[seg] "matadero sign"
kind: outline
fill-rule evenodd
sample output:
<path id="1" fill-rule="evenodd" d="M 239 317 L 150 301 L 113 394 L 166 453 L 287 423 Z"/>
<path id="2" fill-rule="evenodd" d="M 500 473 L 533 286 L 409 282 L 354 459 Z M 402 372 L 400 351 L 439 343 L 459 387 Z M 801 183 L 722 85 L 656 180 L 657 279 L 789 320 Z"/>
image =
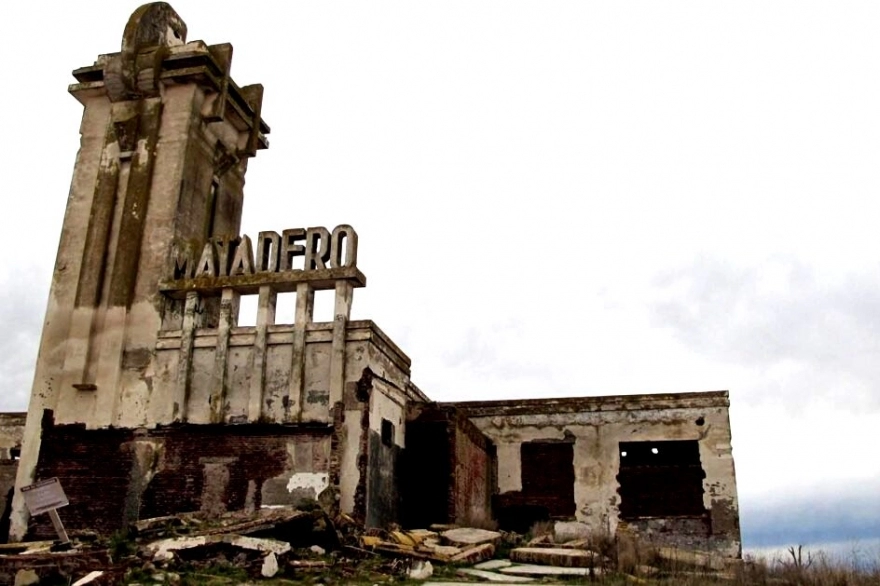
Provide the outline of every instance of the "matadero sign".
<path id="1" fill-rule="evenodd" d="M 205 243 L 197 257 L 195 252 L 179 246 L 171 262 L 170 279 L 159 285 L 167 295 L 178 297 L 189 291 L 196 291 L 205 294 L 224 288 L 231 288 L 243 293 L 256 293 L 261 285 L 271 285 L 280 292 L 295 290 L 297 283 L 308 282 L 315 289 L 333 288 L 337 280 L 348 280 L 357 288 L 367 284 L 364 275 L 356 268 L 358 237 L 351 225 L 339 225 L 331 231 L 323 227 L 297 228 L 283 230 L 280 234 L 274 231 L 265 231 L 258 234 L 255 246 L 252 239 L 246 235 L 234 238 L 214 238 Z"/>

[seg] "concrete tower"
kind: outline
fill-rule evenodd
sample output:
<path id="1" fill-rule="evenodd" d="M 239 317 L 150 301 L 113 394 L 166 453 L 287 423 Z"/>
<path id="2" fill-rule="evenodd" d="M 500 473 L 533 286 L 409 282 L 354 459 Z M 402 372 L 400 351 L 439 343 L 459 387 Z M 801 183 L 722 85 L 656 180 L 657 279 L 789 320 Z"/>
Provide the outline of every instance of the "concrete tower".
<path id="1" fill-rule="evenodd" d="M 260 116 L 262 85 L 239 87 L 229 76 L 232 53 L 231 44 L 209 46 L 200 41 L 186 44 L 187 26 L 167 3 L 152 3 L 135 10 L 125 28 L 120 52 L 99 56 L 95 64 L 73 71 L 77 81 L 68 90 L 84 106 L 80 148 L 71 185 L 45 319 L 17 485 L 33 480 L 40 444 L 41 423 L 47 415 L 57 424 L 84 424 L 86 428 L 144 426 L 167 418 L 150 414 L 151 385 L 155 370 L 155 349 L 160 331 L 181 320 L 184 303 L 164 296 L 157 287 L 182 246 L 199 247 L 210 239 L 237 237 L 243 202 L 243 188 L 248 159 L 268 145 L 265 135 L 270 131 Z M 12 534 L 22 535 L 22 502 L 16 500 Z"/>

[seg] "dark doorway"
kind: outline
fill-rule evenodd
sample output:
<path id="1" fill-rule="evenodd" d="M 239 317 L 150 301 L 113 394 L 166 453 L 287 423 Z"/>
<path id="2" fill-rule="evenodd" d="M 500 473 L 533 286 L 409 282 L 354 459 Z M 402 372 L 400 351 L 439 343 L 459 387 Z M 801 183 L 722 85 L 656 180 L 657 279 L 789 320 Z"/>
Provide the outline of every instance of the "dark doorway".
<path id="1" fill-rule="evenodd" d="M 534 441 L 521 444 L 521 469 L 522 491 L 505 493 L 496 497 L 496 513 L 500 528 L 521 533 L 527 532 L 534 523 L 554 519 L 572 519 L 575 513 L 574 488 L 575 478 L 573 462 L 574 454 L 572 441 Z"/>

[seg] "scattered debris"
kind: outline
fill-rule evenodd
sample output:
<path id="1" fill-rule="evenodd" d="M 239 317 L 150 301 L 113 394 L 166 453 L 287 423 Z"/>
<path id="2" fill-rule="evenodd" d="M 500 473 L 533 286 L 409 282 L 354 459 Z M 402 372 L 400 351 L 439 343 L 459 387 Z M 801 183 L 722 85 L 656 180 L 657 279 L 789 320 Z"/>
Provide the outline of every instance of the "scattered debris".
<path id="1" fill-rule="evenodd" d="M 484 544 L 473 547 L 463 551 L 451 558 L 451 561 L 461 563 L 461 562 L 476 563 L 489 559 L 494 556 L 495 550 L 495 546 L 490 543 L 484 543 Z"/>
<path id="2" fill-rule="evenodd" d="M 652 567 L 640 561 L 618 571 L 619 551 L 596 552 L 589 539 L 574 539 L 561 544 L 548 533 L 526 542 L 522 535 L 465 527 L 433 526 L 428 529 L 403 530 L 398 527 L 361 529 L 353 519 L 343 514 L 332 520 L 322 511 L 282 507 L 208 517 L 198 512 L 143 520 L 133 524 L 128 534 L 103 540 L 92 534 L 81 540 L 75 534 L 71 551 L 52 551 L 52 542 L 37 542 L 0 546 L 0 582 L 24 586 L 63 581 L 74 586 L 103 586 L 120 583 L 162 583 L 174 586 L 191 583 L 193 579 L 206 584 L 256 584 L 262 578 L 280 583 L 380 583 L 460 576 L 460 582 L 425 582 L 426 586 L 481 581 L 497 586 L 536 583 L 546 586 L 545 580 L 556 578 L 595 578 L 613 569 L 621 579 L 643 585 L 646 577 L 667 575 L 667 565 L 679 573 L 699 569 L 721 579 L 727 575 L 711 570 L 730 569 L 708 554 L 668 548 L 652 549 Z M 493 559 L 499 551 L 509 552 L 509 559 Z"/>
<path id="3" fill-rule="evenodd" d="M 279 572 L 279 566 L 277 558 L 274 552 L 271 552 L 265 556 L 261 569 L 261 574 L 263 577 L 270 578 L 274 577 Z"/>
<path id="4" fill-rule="evenodd" d="M 39 583 L 39 577 L 33 569 L 21 569 L 16 573 L 15 578 L 14 586 L 31 586 Z"/>
<path id="5" fill-rule="evenodd" d="M 411 579 L 420 580 L 424 580 L 433 575 L 433 567 L 430 561 L 418 560 L 414 560 L 408 574 Z"/>

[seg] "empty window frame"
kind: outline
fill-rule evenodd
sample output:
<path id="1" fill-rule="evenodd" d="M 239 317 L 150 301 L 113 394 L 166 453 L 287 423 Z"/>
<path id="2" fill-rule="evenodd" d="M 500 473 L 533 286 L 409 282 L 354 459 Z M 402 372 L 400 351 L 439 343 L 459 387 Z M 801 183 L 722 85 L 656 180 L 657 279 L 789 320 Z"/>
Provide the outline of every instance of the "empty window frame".
<path id="1" fill-rule="evenodd" d="M 550 518 L 567 518 L 573 516 L 575 512 L 574 487 L 575 479 L 573 461 L 573 442 L 528 442 L 521 444 L 521 460 L 522 494 L 529 503 L 545 507 Z"/>
<path id="2" fill-rule="evenodd" d="M 706 511 L 703 502 L 703 481 L 705 474 L 701 465 L 698 442 L 694 440 L 671 440 L 648 442 L 619 442 L 620 465 L 618 478 L 620 499 L 620 518 L 695 516 L 705 515 Z"/>
<path id="3" fill-rule="evenodd" d="M 392 422 L 388 420 L 383 418 L 381 424 L 381 440 L 383 445 L 390 447 L 394 445 L 394 426 Z"/>

